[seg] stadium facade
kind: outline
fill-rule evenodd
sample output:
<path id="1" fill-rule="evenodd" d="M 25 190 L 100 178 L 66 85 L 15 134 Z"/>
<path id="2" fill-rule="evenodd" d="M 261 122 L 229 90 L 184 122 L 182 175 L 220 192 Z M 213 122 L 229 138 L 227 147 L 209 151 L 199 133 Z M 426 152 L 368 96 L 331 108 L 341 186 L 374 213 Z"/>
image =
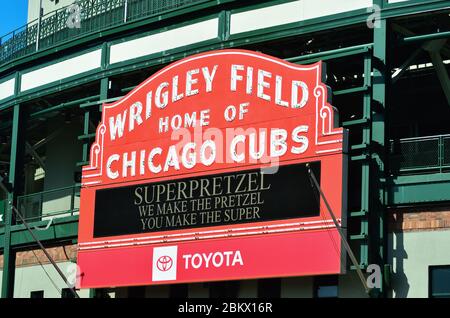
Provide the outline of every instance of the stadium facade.
<path id="1" fill-rule="evenodd" d="M 450 89 L 450 0 L 353 0 L 343 1 L 321 0 L 220 1 L 200 0 L 82 0 L 78 1 L 30 0 L 27 25 L 0 38 L 0 170 L 6 186 L 0 193 L 0 281 L 2 297 L 72 297 L 70 291 L 18 217 L 15 206 L 68 278 L 82 277 L 79 295 L 85 297 L 450 297 Z M 104 104 L 113 105 L 147 87 L 145 81 L 167 66 L 174 66 L 200 53 L 223 51 L 232 52 L 254 52 L 254 57 L 269 56 L 275 58 L 266 63 L 308 65 L 320 61 L 330 102 L 336 110 L 334 128 L 343 127 L 348 137 L 342 150 L 347 162 L 340 179 L 322 167 L 320 178 L 326 196 L 331 197 L 333 187 L 343 192 L 342 228 L 359 265 L 354 265 L 348 256 L 338 264 L 343 268 L 325 270 L 310 253 L 297 262 L 313 271 L 295 275 L 281 268 L 271 274 L 238 275 L 231 279 L 213 273 L 172 283 L 168 280 L 154 284 L 128 277 L 122 282 L 114 278 L 114 257 L 96 258 L 101 252 L 88 254 L 86 215 L 92 210 L 86 168 L 95 166 L 91 144 L 98 144 L 99 124 L 103 122 Z M 380 274 L 380 285 L 368 294 L 358 276 L 359 269 L 368 277 L 370 273 Z M 118 233 L 106 216 L 103 224 L 95 225 L 94 236 L 114 237 Z M 107 273 L 103 281 L 90 280 L 89 271 Z M 230 263 L 243 264 L 247 258 L 228 253 Z M 205 74 L 206 83 L 212 84 L 213 71 L 209 69 Z M 165 254 L 156 264 L 168 270 Z M 98 249 L 112 247 L 106 238 Z M 219 66 L 230 57 L 213 61 Z M 96 259 L 104 261 L 101 265 L 91 266 Z M 111 193 L 104 204 L 115 201 Z M 321 254 L 326 247 L 317 246 L 317 254 Z M 303 249 L 294 245 L 285 247 L 290 250 Z M 79 223 L 80 206 L 84 224 Z M 245 232 L 239 240 L 248 242 Z M 86 264 L 77 269 L 80 260 Z M 122 268 L 132 273 L 135 268 Z"/>

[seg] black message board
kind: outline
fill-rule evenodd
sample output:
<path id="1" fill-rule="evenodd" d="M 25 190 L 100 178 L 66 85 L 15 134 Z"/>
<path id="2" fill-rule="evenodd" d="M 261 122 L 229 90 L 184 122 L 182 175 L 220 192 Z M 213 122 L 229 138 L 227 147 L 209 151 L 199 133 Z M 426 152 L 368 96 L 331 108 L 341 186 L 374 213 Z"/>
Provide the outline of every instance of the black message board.
<path id="1" fill-rule="evenodd" d="M 181 179 L 100 190 L 96 190 L 94 226 L 94 237 L 101 237 L 164 231 L 235 224 L 261 222 L 296 218 L 318 216 L 320 211 L 317 195 L 313 189 L 307 171 L 306 164 L 295 164 L 284 166 L 280 166 L 277 172 L 272 174 L 265 173 L 259 169 Z M 320 162 L 312 162 L 311 166 L 318 180 L 320 180 Z"/>

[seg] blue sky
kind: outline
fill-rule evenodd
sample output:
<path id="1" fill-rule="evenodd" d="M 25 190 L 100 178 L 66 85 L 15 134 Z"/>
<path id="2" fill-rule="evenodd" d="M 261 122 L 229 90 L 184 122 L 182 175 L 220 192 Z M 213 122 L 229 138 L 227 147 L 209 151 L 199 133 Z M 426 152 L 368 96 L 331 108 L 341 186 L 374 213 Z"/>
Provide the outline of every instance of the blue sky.
<path id="1" fill-rule="evenodd" d="M 1 1 L 0 20 L 0 36 L 2 36 L 26 24 L 27 16 L 28 0 L 7 0 L 5 1 Z"/>

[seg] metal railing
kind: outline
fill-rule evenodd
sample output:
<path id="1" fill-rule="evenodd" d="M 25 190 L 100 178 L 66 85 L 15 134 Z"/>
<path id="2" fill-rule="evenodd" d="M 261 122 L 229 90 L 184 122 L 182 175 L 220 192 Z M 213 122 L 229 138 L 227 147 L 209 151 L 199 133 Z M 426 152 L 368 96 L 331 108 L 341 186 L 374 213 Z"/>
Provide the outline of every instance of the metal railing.
<path id="1" fill-rule="evenodd" d="M 80 205 L 80 186 L 73 186 L 36 193 L 20 196 L 17 199 L 17 208 L 22 214 L 25 220 L 32 222 L 44 220 L 56 217 L 72 216 L 78 214 Z"/>
<path id="2" fill-rule="evenodd" d="M 139 19 L 159 15 L 174 10 L 190 6 L 191 5 L 211 1 L 209 0 L 78 0 L 74 5 L 70 5 L 49 13 L 1 37 L 0 38 L 0 65 L 15 59 L 61 43 L 89 33 L 96 32 L 118 25 L 131 22 Z"/>
<path id="3" fill-rule="evenodd" d="M 450 172 L 450 135 L 435 135 L 437 136 L 432 136 L 413 138 L 408 138 L 397 140 L 391 140 L 391 156 L 390 165 L 392 174 L 405 174 L 446 172 Z"/>

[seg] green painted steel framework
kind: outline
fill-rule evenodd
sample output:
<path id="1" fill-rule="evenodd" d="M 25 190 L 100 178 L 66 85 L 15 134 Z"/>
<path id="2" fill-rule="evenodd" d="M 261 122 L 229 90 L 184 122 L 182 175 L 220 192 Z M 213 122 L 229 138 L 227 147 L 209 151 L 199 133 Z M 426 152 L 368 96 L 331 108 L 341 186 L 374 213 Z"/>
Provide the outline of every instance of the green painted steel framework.
<path id="1" fill-rule="evenodd" d="M 359 263 L 362 270 L 372 263 L 386 266 L 386 232 L 385 209 L 387 204 L 386 145 L 386 120 L 387 94 L 390 76 L 386 75 L 389 68 L 389 46 L 393 40 L 389 35 L 389 18 L 418 13 L 428 10 L 438 10 L 450 7 L 450 1 L 433 0 L 426 3 L 412 0 L 405 4 L 392 5 L 382 0 L 373 0 L 382 8 L 379 27 L 372 29 L 374 42 L 291 58 L 291 62 L 304 64 L 320 60 L 328 61 L 350 56 L 362 60 L 364 67 L 364 84 L 360 87 L 335 91 L 333 95 L 363 94 L 362 117 L 344 122 L 343 126 L 353 131 L 360 130 L 362 137 L 361 143 L 349 145 L 349 157 L 351 161 L 360 164 L 361 174 L 361 209 L 357 211 L 348 211 L 348 218 L 360 223 L 360 233 L 348 235 L 353 248 L 359 251 Z M 94 136 L 89 129 L 89 123 L 94 107 L 100 107 L 103 102 L 117 99 L 108 99 L 109 81 L 111 77 L 137 70 L 165 64 L 193 53 L 229 47 L 239 47 L 243 45 L 263 43 L 270 40 L 311 33 L 347 25 L 352 25 L 365 22 L 371 12 L 360 10 L 353 14 L 341 14 L 328 18 L 319 18 L 307 23 L 294 23 L 278 27 L 250 32 L 240 35 L 230 36 L 230 11 L 222 11 L 219 15 L 221 27 L 220 38 L 211 42 L 192 45 L 163 54 L 157 54 L 112 66 L 108 64 L 108 42 L 101 43 L 101 35 L 97 34 L 68 43 L 38 52 L 29 57 L 25 56 L 0 67 L 0 73 L 13 70 L 29 60 L 51 54 L 60 49 L 83 44 L 87 40 L 98 40 L 102 49 L 102 66 L 100 70 L 61 82 L 56 85 L 46 85 L 34 91 L 23 93 L 19 92 L 20 70 L 15 71 L 16 87 L 14 97 L 6 100 L 0 107 L 0 111 L 7 109 L 13 112 L 12 122 L 6 124 L 12 126 L 12 135 L 10 159 L 9 181 L 18 188 L 18 173 L 24 157 L 24 122 L 45 112 L 77 106 L 84 112 L 84 132 L 78 139 L 84 142 L 80 165 L 86 164 L 89 159 L 89 146 Z M 0 248 L 3 252 L 4 265 L 1 293 L 2 297 L 13 297 L 15 264 L 15 256 L 18 251 L 35 246 L 33 240 L 21 224 L 16 224 L 12 213 L 11 204 L 15 204 L 20 193 L 15 192 L 7 196 L 4 227 L 0 227 Z M 86 98 L 68 102 L 37 112 L 27 113 L 21 106 L 24 102 L 88 82 L 99 82 L 99 93 Z M 60 242 L 77 242 L 78 216 L 70 216 L 55 220 L 48 231 L 39 231 L 38 238 L 48 246 L 54 246 Z M 441 34 L 421 35 L 400 39 L 397 44 L 404 44 L 440 37 L 449 37 L 448 31 Z M 146 23 L 154 23 L 153 17 L 144 22 L 144 20 L 117 28 L 110 32 L 124 32 Z M 371 296 L 386 296 L 388 282 L 385 278 L 383 287 Z M 264 2 L 264 5 L 277 4 L 284 1 Z M 126 87 L 121 90 L 124 94 L 132 88 Z M 181 10 L 177 14 L 187 13 Z M 38 227 L 42 223 L 34 222 Z M 250 8 L 262 6 L 256 5 Z"/>

